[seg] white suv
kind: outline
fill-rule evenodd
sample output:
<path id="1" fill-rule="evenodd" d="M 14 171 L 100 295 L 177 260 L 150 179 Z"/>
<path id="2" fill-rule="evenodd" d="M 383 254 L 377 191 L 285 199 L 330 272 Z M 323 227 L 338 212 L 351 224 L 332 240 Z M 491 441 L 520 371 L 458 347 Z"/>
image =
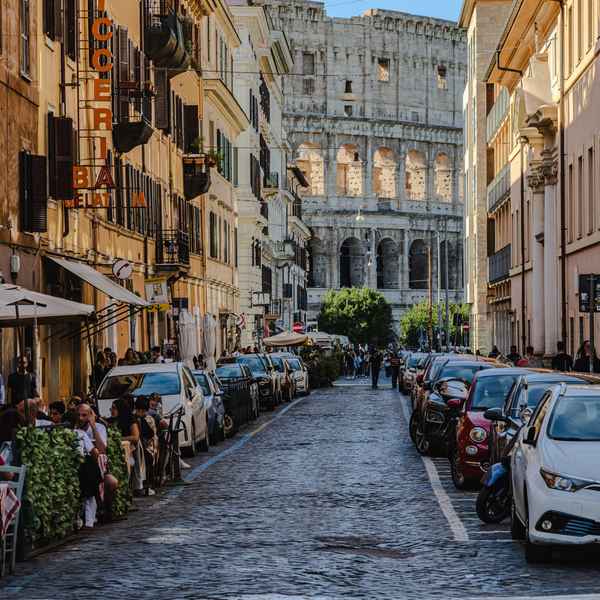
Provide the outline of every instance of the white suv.
<path id="1" fill-rule="evenodd" d="M 202 391 L 188 367 L 181 363 L 163 363 L 161 364 L 145 364 L 115 367 L 107 374 L 99 387 L 97 401 L 99 411 L 102 417 L 110 417 L 112 403 L 118 398 L 130 393 L 134 396 L 148 396 L 157 392 L 161 397 L 163 417 L 183 406 L 184 412 L 182 422 L 185 427 L 185 431 L 180 432 L 179 445 L 188 454 L 195 455 L 198 450 L 208 450 L 209 444 L 208 416 Z"/>
<path id="2" fill-rule="evenodd" d="M 528 424 L 519 432 L 512 456 L 513 510 L 512 519 L 512 534 L 515 539 L 525 539 L 527 561 L 532 562 L 546 562 L 552 560 L 552 545 L 580 545 L 600 542 L 600 390 L 598 386 L 561 384 L 551 387 L 542 398 Z"/>

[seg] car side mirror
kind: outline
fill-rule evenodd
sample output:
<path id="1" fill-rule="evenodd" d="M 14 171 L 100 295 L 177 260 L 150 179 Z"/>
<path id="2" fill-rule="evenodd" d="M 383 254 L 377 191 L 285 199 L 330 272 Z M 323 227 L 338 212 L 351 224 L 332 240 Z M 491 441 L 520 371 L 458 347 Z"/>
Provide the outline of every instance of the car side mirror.
<path id="1" fill-rule="evenodd" d="M 528 445 L 532 446 L 536 446 L 536 431 L 535 427 L 529 427 L 524 437 L 523 442 Z"/>
<path id="2" fill-rule="evenodd" d="M 497 422 L 508 422 L 507 418 L 504 414 L 502 408 L 489 408 L 484 413 L 484 418 L 490 421 Z"/>

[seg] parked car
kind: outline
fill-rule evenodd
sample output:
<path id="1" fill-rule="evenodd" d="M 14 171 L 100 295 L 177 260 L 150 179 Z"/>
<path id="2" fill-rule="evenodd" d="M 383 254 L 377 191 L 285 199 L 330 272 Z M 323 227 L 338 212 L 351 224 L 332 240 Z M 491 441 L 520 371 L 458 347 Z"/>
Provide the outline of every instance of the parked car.
<path id="1" fill-rule="evenodd" d="M 400 388 L 406 393 L 411 393 L 416 384 L 417 373 L 420 367 L 425 361 L 427 354 L 423 353 L 415 353 L 410 354 L 405 360 L 404 365 L 400 373 Z"/>
<path id="2" fill-rule="evenodd" d="M 463 489 L 479 481 L 488 469 L 490 462 L 490 456 L 488 442 L 492 424 L 485 416 L 485 412 L 490 409 L 503 407 L 512 389 L 521 375 L 526 375 L 529 371 L 523 368 L 493 368 L 479 371 L 475 376 L 467 398 L 460 411 L 452 441 L 449 450 L 449 457 L 453 482 L 458 489 Z"/>
<path id="3" fill-rule="evenodd" d="M 273 408 L 280 403 L 280 379 L 271 362 L 264 359 L 262 354 L 245 354 L 235 357 L 235 361 L 248 367 L 252 375 L 256 379 L 258 387 L 260 402 L 260 408 L 264 410 Z"/>
<path id="4" fill-rule="evenodd" d="M 225 431 L 227 435 L 234 433 L 244 424 L 256 418 L 259 413 L 258 384 L 247 366 L 228 359 L 218 361 L 215 373 L 222 385 L 224 393 L 223 400 L 225 411 Z"/>
<path id="5" fill-rule="evenodd" d="M 217 381 L 216 377 L 210 372 L 202 370 L 196 370 L 191 372 L 202 390 L 204 398 L 204 403 L 207 409 L 210 437 L 213 444 L 225 439 L 225 431 L 224 420 L 225 412 L 223 402 L 223 391 Z"/>
<path id="6" fill-rule="evenodd" d="M 529 562 L 547 562 L 552 560 L 552 546 L 600 544 L 600 460 L 600 389 L 596 386 L 563 384 L 554 386 L 544 393 L 528 424 L 519 432 L 512 456 L 513 511 L 511 532 L 514 539 L 524 539 L 526 558 Z"/>
<path id="7" fill-rule="evenodd" d="M 287 359 L 286 360 L 292 371 L 295 382 L 296 392 L 309 396 L 310 392 L 309 375 L 308 370 L 300 357 L 295 356 Z"/>
<path id="8" fill-rule="evenodd" d="M 501 408 L 490 407 L 496 409 L 488 412 L 488 417 L 492 417 L 494 422 L 489 433 L 489 460 L 493 463 L 499 462 L 504 455 L 504 450 L 521 428 L 529 419 L 545 392 L 553 385 L 561 383 L 600 383 L 600 378 L 583 374 L 574 375 L 547 371 L 525 374 L 521 375 Z"/>
<path id="9" fill-rule="evenodd" d="M 180 362 L 157 364 L 146 364 L 115 367 L 106 375 L 99 388 L 97 399 L 99 412 L 102 417 L 110 417 L 112 403 L 117 399 L 127 394 L 138 396 L 148 396 L 157 392 L 161 397 L 162 411 L 165 416 L 180 408 L 184 409 L 182 421 L 184 427 L 180 434 L 179 445 L 183 452 L 193 455 L 199 450 L 209 450 L 210 440 L 208 411 L 205 405 L 202 391 L 188 367 Z"/>
<path id="10" fill-rule="evenodd" d="M 293 372 L 287 361 L 287 356 L 277 353 L 271 353 L 268 355 L 281 379 L 281 386 L 282 398 L 286 401 L 290 401 L 294 398 L 296 394 L 295 379 L 293 375 Z"/>

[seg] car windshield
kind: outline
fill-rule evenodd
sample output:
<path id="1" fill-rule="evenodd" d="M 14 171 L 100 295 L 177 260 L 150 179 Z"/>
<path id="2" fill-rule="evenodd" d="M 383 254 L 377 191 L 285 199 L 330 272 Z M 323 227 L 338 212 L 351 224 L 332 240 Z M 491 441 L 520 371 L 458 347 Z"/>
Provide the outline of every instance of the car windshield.
<path id="1" fill-rule="evenodd" d="M 274 365 L 276 370 L 279 372 L 283 372 L 284 368 L 283 361 L 284 360 L 280 357 L 271 356 L 271 359 Z"/>
<path id="2" fill-rule="evenodd" d="M 299 360 L 297 359 L 287 359 L 290 366 L 294 371 L 298 371 L 302 370 L 302 368 Z"/>
<path id="3" fill-rule="evenodd" d="M 408 367 L 411 368 L 416 368 L 419 364 L 421 361 L 423 357 L 419 355 L 411 355 L 408 361 Z"/>
<path id="4" fill-rule="evenodd" d="M 555 404 L 548 427 L 548 436 L 552 439 L 562 441 L 600 442 L 600 396 L 562 396 Z"/>
<path id="5" fill-rule="evenodd" d="M 207 376 L 204 374 L 193 374 L 196 381 L 201 388 L 203 392 L 203 394 L 207 395 L 211 395 L 211 391 Z"/>
<path id="6" fill-rule="evenodd" d="M 463 379 L 470 385 L 476 373 L 482 369 L 482 365 L 474 365 L 452 364 L 444 366 L 439 373 L 439 375 L 435 380 L 451 378 Z"/>
<path id="7" fill-rule="evenodd" d="M 241 356 L 237 358 L 238 362 L 245 365 L 249 368 L 253 375 L 265 374 L 266 372 L 265 366 L 262 360 L 255 356 Z"/>
<path id="8" fill-rule="evenodd" d="M 517 375 L 503 375 L 491 377 L 483 377 L 477 380 L 475 386 L 471 400 L 471 410 L 484 411 L 491 408 L 502 408 L 516 380 Z"/>
<path id="9" fill-rule="evenodd" d="M 221 366 L 216 369 L 216 375 L 221 379 L 227 379 L 238 378 L 243 376 L 241 366 L 237 364 L 232 364 L 228 365 Z"/>
<path id="10" fill-rule="evenodd" d="M 143 396 L 155 393 L 161 396 L 176 395 L 180 394 L 180 379 L 178 373 L 174 372 L 149 372 L 147 373 L 136 373 L 116 375 L 106 378 L 99 392 L 99 399 L 111 399 L 120 397 L 126 394 L 131 394 L 135 396 Z"/>

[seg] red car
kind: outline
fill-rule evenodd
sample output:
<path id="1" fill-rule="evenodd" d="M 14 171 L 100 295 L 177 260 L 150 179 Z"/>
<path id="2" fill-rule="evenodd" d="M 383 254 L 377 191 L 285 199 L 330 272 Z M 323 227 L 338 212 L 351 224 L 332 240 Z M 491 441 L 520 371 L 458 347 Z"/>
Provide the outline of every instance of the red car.
<path id="1" fill-rule="evenodd" d="M 471 386 L 468 396 L 460 411 L 453 443 L 449 450 L 449 457 L 453 482 L 457 489 L 464 489 L 480 481 L 489 466 L 489 459 L 490 455 L 488 441 L 492 423 L 483 417 L 485 411 L 490 408 L 502 408 L 518 377 L 529 370 L 521 368 L 496 368 L 479 371 L 476 375 Z"/>

